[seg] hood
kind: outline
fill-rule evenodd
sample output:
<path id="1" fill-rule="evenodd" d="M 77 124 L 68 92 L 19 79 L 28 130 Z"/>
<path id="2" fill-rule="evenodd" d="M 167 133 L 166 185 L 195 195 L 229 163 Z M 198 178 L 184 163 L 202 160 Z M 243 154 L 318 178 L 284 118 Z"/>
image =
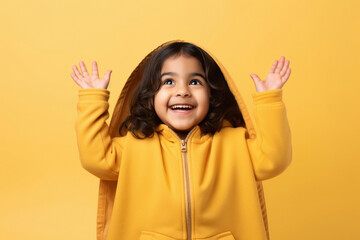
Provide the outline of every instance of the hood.
<path id="1" fill-rule="evenodd" d="M 109 133 L 112 138 L 120 136 L 119 131 L 120 125 L 130 113 L 130 102 L 142 78 L 145 67 L 152 56 L 163 47 L 174 42 L 186 42 L 183 40 L 172 40 L 162 44 L 150 52 L 138 65 L 127 80 L 115 106 L 109 127 Z M 97 225 L 97 240 L 103 240 L 106 238 L 115 197 L 117 181 L 109 181 L 100 179 L 98 202 Z M 223 74 L 231 91 L 233 94 L 237 102 L 245 122 L 246 132 L 246 137 L 249 138 L 254 139 L 256 136 L 255 130 L 249 114 L 242 97 L 238 91 L 234 82 L 222 64 L 204 47 L 192 42 L 186 41 L 195 45 L 201 48 L 205 51 L 212 57 L 219 67 Z M 267 218 L 267 213 L 263 189 L 262 182 L 258 180 L 257 187 L 261 209 L 266 230 L 269 238 L 269 234 Z M 123 136 L 127 132 L 122 132 Z M 125 128 L 124 131 L 128 131 Z"/>
<path id="2" fill-rule="evenodd" d="M 142 78 L 145 67 L 152 56 L 159 50 L 163 47 L 174 42 L 186 42 L 183 40 L 173 40 L 164 43 L 159 46 L 150 52 L 138 65 L 127 80 L 115 106 L 109 127 L 109 133 L 111 137 L 116 137 L 120 136 L 119 131 L 120 125 L 126 118 L 130 113 L 130 103 L 133 95 Z M 201 48 L 205 51 L 212 57 L 219 67 L 223 74 L 231 91 L 233 94 L 237 102 L 245 122 L 247 133 L 249 138 L 255 138 L 256 136 L 255 130 L 250 118 L 248 111 L 242 97 L 238 91 L 236 86 L 234 82 L 222 64 L 217 60 L 215 56 L 210 53 L 207 49 L 200 45 L 192 42 L 186 41 L 195 45 Z M 121 133 L 125 136 L 125 132 Z M 123 131 L 126 131 L 124 128 Z"/>

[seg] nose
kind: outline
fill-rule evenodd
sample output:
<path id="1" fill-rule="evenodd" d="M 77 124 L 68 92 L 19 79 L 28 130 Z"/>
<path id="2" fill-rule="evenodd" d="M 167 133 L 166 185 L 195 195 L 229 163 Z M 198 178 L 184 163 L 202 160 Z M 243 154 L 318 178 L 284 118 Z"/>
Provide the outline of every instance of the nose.
<path id="1" fill-rule="evenodd" d="M 178 86 L 177 90 L 176 91 L 176 96 L 189 97 L 191 94 L 188 88 L 188 86 Z"/>

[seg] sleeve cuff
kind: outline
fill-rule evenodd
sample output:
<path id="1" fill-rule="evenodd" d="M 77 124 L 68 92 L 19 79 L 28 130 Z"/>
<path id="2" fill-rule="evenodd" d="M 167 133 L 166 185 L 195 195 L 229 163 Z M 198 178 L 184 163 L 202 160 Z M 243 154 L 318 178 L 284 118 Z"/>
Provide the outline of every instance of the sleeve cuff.
<path id="1" fill-rule="evenodd" d="M 89 88 L 87 89 L 79 89 L 78 92 L 79 100 L 82 101 L 89 101 L 87 100 L 95 101 L 93 100 L 97 101 L 99 100 L 108 101 L 110 95 L 110 91 L 106 90 L 108 89 L 94 88 Z"/>
<path id="2" fill-rule="evenodd" d="M 255 104 L 268 103 L 278 102 L 282 101 L 282 94 L 283 90 L 281 89 L 274 89 L 272 90 L 268 90 L 260 92 L 257 92 L 252 94 L 253 100 Z"/>

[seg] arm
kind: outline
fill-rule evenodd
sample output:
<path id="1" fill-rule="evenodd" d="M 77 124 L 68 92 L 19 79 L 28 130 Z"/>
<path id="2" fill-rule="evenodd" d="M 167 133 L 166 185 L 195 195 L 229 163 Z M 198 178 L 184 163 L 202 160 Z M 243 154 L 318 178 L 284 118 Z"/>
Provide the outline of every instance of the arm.
<path id="1" fill-rule="evenodd" d="M 91 173 L 100 178 L 106 180 L 117 180 L 118 176 L 120 162 L 120 158 L 123 146 L 122 142 L 124 138 L 115 138 L 111 139 L 106 121 L 109 116 L 108 110 L 109 106 L 108 101 L 110 92 L 107 89 L 112 71 L 109 69 L 101 80 L 99 76 L 96 60 L 92 62 L 92 75 L 89 74 L 83 61 L 79 61 L 81 72 L 78 70 L 77 66 L 73 65 L 73 73 L 70 74 L 73 79 L 81 88 L 79 91 L 79 100 L 77 107 L 78 117 L 75 126 L 77 137 L 77 141 L 81 163 L 83 167 Z"/>
<path id="2" fill-rule="evenodd" d="M 119 169 L 121 152 L 123 147 L 122 138 L 111 138 L 108 133 L 108 127 L 106 120 L 109 116 L 108 110 L 109 106 L 108 100 L 110 92 L 106 89 L 94 88 L 88 89 L 79 89 L 79 100 L 77 106 L 78 117 L 75 126 L 80 159 L 82 166 L 89 172 L 102 179 L 109 180 L 117 180 Z"/>
<path id="3" fill-rule="evenodd" d="M 282 56 L 279 61 L 275 60 L 268 74 L 267 78 L 263 81 L 255 74 L 250 75 L 254 82 L 257 92 L 253 96 L 255 107 L 255 119 L 258 129 L 256 138 L 247 140 L 256 178 L 260 181 L 274 177 L 284 171 L 290 163 L 292 158 L 292 153 L 291 134 L 289 124 L 287 119 L 285 106 L 282 100 L 282 88 L 289 78 L 291 71 L 289 67 L 290 62 Z"/>
<path id="4" fill-rule="evenodd" d="M 291 134 L 289 125 L 286 114 L 286 109 L 282 99 L 282 89 L 276 89 L 254 93 L 253 97 L 255 108 L 255 120 L 257 127 L 257 134 L 256 138 L 247 140 L 256 178 L 260 181 L 275 177 L 286 169 L 290 163 L 292 158 L 292 153 Z"/>

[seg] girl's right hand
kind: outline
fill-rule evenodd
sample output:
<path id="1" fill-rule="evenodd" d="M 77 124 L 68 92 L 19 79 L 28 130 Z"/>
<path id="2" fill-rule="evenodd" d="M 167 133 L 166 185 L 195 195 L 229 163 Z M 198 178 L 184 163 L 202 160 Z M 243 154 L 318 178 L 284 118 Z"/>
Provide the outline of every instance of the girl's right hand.
<path id="1" fill-rule="evenodd" d="M 80 73 L 76 65 L 72 65 L 73 71 L 74 72 L 70 74 L 72 78 L 80 87 L 84 89 L 91 88 L 98 88 L 107 89 L 110 79 L 110 77 L 112 70 L 108 70 L 104 75 L 103 79 L 99 79 L 98 69 L 96 61 L 92 61 L 92 76 L 90 76 L 83 61 L 80 61 L 79 63 L 81 71 Z"/>

